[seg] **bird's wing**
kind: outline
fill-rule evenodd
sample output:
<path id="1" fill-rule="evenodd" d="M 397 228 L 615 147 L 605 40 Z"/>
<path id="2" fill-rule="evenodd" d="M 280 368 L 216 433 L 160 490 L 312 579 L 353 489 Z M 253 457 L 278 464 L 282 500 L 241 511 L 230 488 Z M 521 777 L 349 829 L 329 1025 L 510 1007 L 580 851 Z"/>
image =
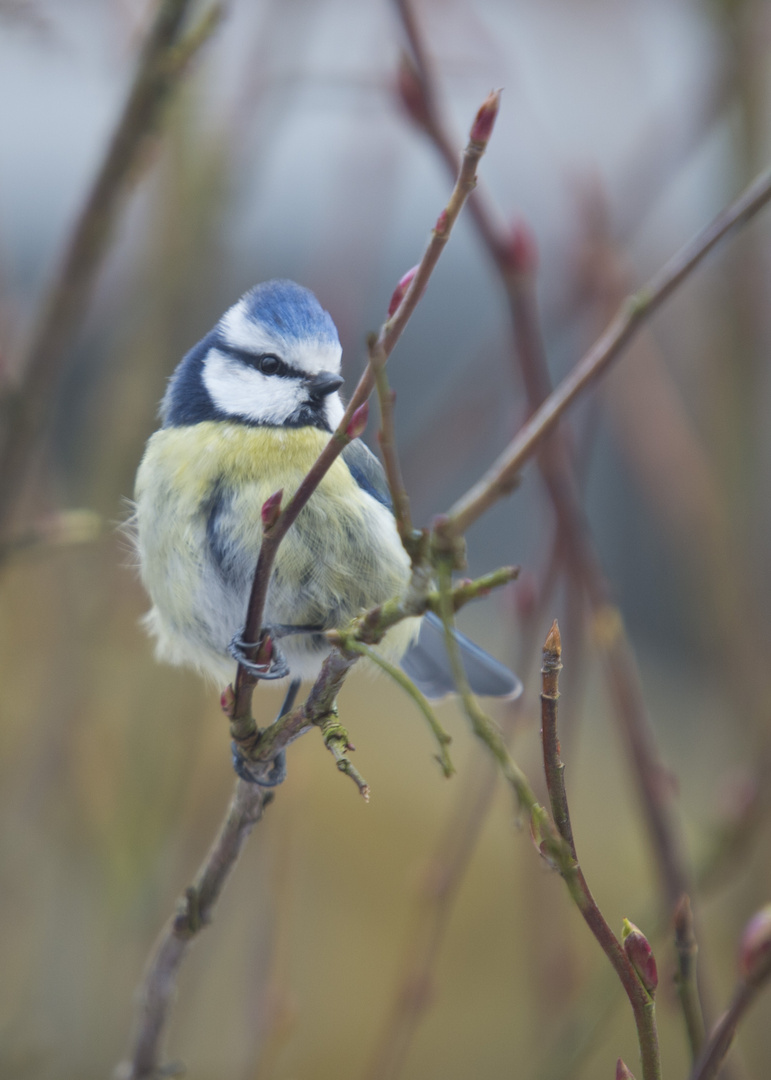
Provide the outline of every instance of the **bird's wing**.
<path id="1" fill-rule="evenodd" d="M 445 644 L 443 625 L 434 614 L 429 612 L 422 619 L 419 634 L 400 661 L 402 668 L 428 698 L 437 699 L 455 692 L 455 684 Z M 487 653 L 459 631 L 455 630 L 454 635 L 459 645 L 463 663 L 472 691 L 477 695 L 514 699 L 522 692 L 522 685 L 518 677 L 503 664 Z M 342 457 L 357 485 L 389 509 L 393 509 L 384 469 L 378 459 L 360 439 L 354 439 L 342 452 Z"/>
<path id="2" fill-rule="evenodd" d="M 384 470 L 379 460 L 360 439 L 355 439 L 342 450 L 342 457 L 356 483 L 365 491 L 388 509 L 392 510 L 393 506 Z"/>

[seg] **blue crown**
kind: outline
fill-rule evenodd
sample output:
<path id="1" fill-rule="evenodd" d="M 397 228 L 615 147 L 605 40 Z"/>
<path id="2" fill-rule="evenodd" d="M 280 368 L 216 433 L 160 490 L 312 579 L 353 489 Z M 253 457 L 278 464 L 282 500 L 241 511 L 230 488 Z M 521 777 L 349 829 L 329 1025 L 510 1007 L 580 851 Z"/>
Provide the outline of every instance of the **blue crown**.
<path id="1" fill-rule="evenodd" d="M 338 332 L 330 315 L 321 306 L 312 292 L 290 280 L 277 279 L 257 284 L 242 297 L 249 318 L 255 322 L 263 325 L 288 341 L 306 341 L 310 339 L 332 344 L 339 344 Z"/>

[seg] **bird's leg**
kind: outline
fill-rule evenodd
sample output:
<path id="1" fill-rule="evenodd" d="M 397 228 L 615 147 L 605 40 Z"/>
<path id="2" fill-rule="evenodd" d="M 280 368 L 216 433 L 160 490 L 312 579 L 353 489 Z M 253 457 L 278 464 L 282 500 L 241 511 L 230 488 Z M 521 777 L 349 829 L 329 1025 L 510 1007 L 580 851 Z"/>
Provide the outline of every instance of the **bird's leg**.
<path id="1" fill-rule="evenodd" d="M 290 672 L 286 660 L 276 645 L 271 629 L 267 628 L 265 632 L 270 635 L 272 648 L 269 664 L 259 664 L 249 659 L 247 654 L 259 646 L 261 642 L 245 642 L 242 632 L 236 634 L 228 645 L 228 653 L 254 678 L 266 680 L 275 680 L 287 677 Z"/>
<path id="2" fill-rule="evenodd" d="M 271 764 L 271 768 L 267 774 L 257 774 L 257 769 L 262 763 L 253 763 L 243 756 L 236 742 L 232 742 L 232 749 L 233 767 L 239 777 L 245 781 L 267 787 L 276 787 L 286 778 L 286 753 L 284 749 L 280 750 Z M 277 722 L 293 708 L 301 683 L 301 679 L 293 679 L 290 683 L 282 705 L 274 722 Z"/>

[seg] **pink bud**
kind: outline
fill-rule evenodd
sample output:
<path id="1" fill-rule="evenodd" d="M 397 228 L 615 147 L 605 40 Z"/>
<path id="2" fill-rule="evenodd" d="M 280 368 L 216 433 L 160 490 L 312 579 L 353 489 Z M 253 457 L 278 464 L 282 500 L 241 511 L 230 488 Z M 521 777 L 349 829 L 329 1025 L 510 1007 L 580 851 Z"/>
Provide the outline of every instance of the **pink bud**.
<path id="1" fill-rule="evenodd" d="M 535 575 L 531 572 L 524 572 L 518 582 L 507 587 L 504 594 L 504 600 L 511 608 L 514 614 L 523 621 L 532 617 L 535 613 L 538 603 L 539 589 Z"/>
<path id="2" fill-rule="evenodd" d="M 615 1080 L 635 1080 L 634 1076 L 621 1058 L 618 1058 L 616 1067 Z"/>
<path id="3" fill-rule="evenodd" d="M 393 293 L 389 304 L 387 313 L 389 318 L 395 314 L 399 307 L 404 296 L 418 269 L 418 264 L 406 272 L 399 281 Z"/>
<path id="4" fill-rule="evenodd" d="M 281 513 L 281 504 L 283 496 L 283 489 L 280 489 L 268 498 L 263 504 L 261 510 L 261 516 L 263 531 L 267 531 L 275 525 Z"/>
<path id="5" fill-rule="evenodd" d="M 369 412 L 369 403 L 366 401 L 355 410 L 346 429 L 346 435 L 350 440 L 360 437 L 367 425 Z"/>
<path id="6" fill-rule="evenodd" d="M 537 270 L 538 262 L 538 248 L 534 233 L 524 221 L 520 220 L 513 225 L 507 239 L 505 252 L 508 265 L 517 273 L 524 274 L 533 274 Z"/>
<path id="7" fill-rule="evenodd" d="M 625 952 L 645 988 L 652 997 L 655 992 L 658 984 L 657 965 L 650 945 L 644 934 L 632 923 L 628 919 L 623 919 L 622 940 Z"/>
<path id="8" fill-rule="evenodd" d="M 442 236 L 447 232 L 448 216 L 447 210 L 443 209 L 438 217 L 433 231 L 437 236 Z"/>
<path id="9" fill-rule="evenodd" d="M 235 702 L 235 694 L 232 685 L 228 685 L 221 693 L 220 702 L 221 708 L 225 715 L 232 719 Z"/>
<path id="10" fill-rule="evenodd" d="M 739 952 L 739 968 L 741 976 L 747 981 L 751 981 L 758 974 L 761 967 L 765 967 L 771 957 L 771 904 L 765 906 L 753 915 L 746 925 L 741 937 Z"/>
<path id="11" fill-rule="evenodd" d="M 420 127 L 428 127 L 430 120 L 430 114 L 422 80 L 411 59 L 406 53 L 402 53 L 397 74 L 396 91 L 400 101 L 410 119 Z"/>
<path id="12" fill-rule="evenodd" d="M 500 106 L 501 91 L 497 90 L 490 93 L 478 111 L 470 131 L 470 141 L 484 145 L 489 141 Z"/>

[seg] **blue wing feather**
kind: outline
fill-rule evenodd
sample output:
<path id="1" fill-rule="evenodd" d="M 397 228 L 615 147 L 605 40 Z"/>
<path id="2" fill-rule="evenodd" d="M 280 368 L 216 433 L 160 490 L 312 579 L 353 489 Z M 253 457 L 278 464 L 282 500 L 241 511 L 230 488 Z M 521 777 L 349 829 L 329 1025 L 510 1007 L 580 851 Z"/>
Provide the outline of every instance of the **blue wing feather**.
<path id="1" fill-rule="evenodd" d="M 383 466 L 378 459 L 360 439 L 355 439 L 344 448 L 341 456 L 357 485 L 387 508 L 393 511 L 393 506 Z"/>

